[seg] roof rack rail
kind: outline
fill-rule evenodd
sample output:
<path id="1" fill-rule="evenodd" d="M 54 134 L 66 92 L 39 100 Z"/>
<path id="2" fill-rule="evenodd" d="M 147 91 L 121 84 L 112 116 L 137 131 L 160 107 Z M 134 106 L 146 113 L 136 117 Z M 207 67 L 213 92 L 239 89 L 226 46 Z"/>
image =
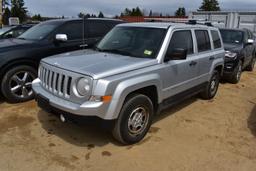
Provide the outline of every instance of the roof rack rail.
<path id="1" fill-rule="evenodd" d="M 213 27 L 213 25 L 210 21 L 204 20 L 197 20 L 193 19 L 191 20 L 187 20 L 189 21 L 185 24 L 198 25 L 205 25 L 211 27 Z"/>

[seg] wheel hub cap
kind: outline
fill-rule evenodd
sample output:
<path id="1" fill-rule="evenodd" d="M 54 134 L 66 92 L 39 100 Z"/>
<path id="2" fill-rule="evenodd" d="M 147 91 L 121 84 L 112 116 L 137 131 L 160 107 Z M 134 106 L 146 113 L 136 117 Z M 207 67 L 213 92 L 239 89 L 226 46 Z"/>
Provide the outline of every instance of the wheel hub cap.
<path id="1" fill-rule="evenodd" d="M 24 72 L 19 72 L 14 74 L 11 78 L 9 85 L 11 92 L 14 96 L 22 98 L 26 98 L 32 95 L 33 93 L 32 86 L 32 82 L 35 78 L 31 73 L 23 71 Z"/>
<path id="2" fill-rule="evenodd" d="M 128 122 L 128 127 L 129 133 L 133 135 L 137 135 L 143 132 L 146 127 L 148 122 L 149 114 L 145 108 L 143 107 L 139 107 L 134 110 L 133 111 L 130 116 Z"/>

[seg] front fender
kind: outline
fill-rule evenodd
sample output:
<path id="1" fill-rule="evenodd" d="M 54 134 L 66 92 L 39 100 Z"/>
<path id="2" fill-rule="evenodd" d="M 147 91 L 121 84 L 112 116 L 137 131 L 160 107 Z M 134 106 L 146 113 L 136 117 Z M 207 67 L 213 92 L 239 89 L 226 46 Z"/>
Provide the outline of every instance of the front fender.
<path id="1" fill-rule="evenodd" d="M 120 82 L 117 86 L 114 93 L 108 110 L 105 117 L 107 119 L 117 119 L 118 117 L 124 102 L 127 96 L 131 93 L 137 90 L 147 87 L 151 86 L 155 86 L 157 90 L 158 99 L 158 103 L 162 98 L 161 91 L 162 84 L 161 86 L 160 76 L 156 74 L 148 74 L 150 75 L 145 75 L 133 78 Z"/>

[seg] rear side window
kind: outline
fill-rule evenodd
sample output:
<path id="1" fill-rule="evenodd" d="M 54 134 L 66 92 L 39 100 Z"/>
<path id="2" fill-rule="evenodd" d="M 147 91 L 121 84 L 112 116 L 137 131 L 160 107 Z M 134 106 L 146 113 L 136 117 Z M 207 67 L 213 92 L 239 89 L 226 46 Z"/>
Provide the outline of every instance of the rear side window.
<path id="1" fill-rule="evenodd" d="M 218 31 L 212 30 L 211 29 L 212 40 L 213 38 L 214 49 L 222 48 L 221 47 L 221 41 Z"/>
<path id="2" fill-rule="evenodd" d="M 88 23 L 88 29 L 89 33 L 88 37 L 92 38 L 97 37 L 102 37 L 111 30 L 109 29 L 111 28 L 107 27 L 107 26 L 104 22 L 98 21 L 92 21 Z"/>
<path id="3" fill-rule="evenodd" d="M 68 38 L 68 40 L 81 40 L 82 38 L 83 33 L 82 29 L 83 31 L 82 23 L 80 22 L 70 22 L 66 24 L 61 28 L 60 29 L 58 33 L 59 34 L 66 34 Z"/>
<path id="4" fill-rule="evenodd" d="M 174 49 L 179 48 L 181 48 L 187 50 L 187 54 L 193 54 L 194 50 L 193 52 L 193 41 L 191 31 L 187 30 L 185 31 L 177 31 L 173 33 L 172 38 L 169 45 L 168 49 L 168 53 L 169 52 L 171 53 Z"/>
<path id="5" fill-rule="evenodd" d="M 197 42 L 198 48 L 198 52 L 202 52 L 206 51 L 211 50 L 211 46 L 209 36 L 208 31 L 204 30 L 197 30 L 195 31 Z"/>

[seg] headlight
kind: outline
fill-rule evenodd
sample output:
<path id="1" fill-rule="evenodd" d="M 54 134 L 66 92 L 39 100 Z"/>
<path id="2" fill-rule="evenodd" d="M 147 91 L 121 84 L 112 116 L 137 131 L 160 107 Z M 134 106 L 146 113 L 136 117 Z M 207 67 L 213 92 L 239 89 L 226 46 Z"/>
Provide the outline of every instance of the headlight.
<path id="1" fill-rule="evenodd" d="M 237 57 L 237 53 L 229 52 L 231 51 L 226 51 L 225 53 L 225 57 L 232 58 L 236 58 Z"/>
<path id="2" fill-rule="evenodd" d="M 91 90 L 90 83 L 89 79 L 83 78 L 82 78 L 78 80 L 76 87 L 77 91 L 80 96 L 84 96 L 88 95 L 88 94 L 90 91 Z"/>

